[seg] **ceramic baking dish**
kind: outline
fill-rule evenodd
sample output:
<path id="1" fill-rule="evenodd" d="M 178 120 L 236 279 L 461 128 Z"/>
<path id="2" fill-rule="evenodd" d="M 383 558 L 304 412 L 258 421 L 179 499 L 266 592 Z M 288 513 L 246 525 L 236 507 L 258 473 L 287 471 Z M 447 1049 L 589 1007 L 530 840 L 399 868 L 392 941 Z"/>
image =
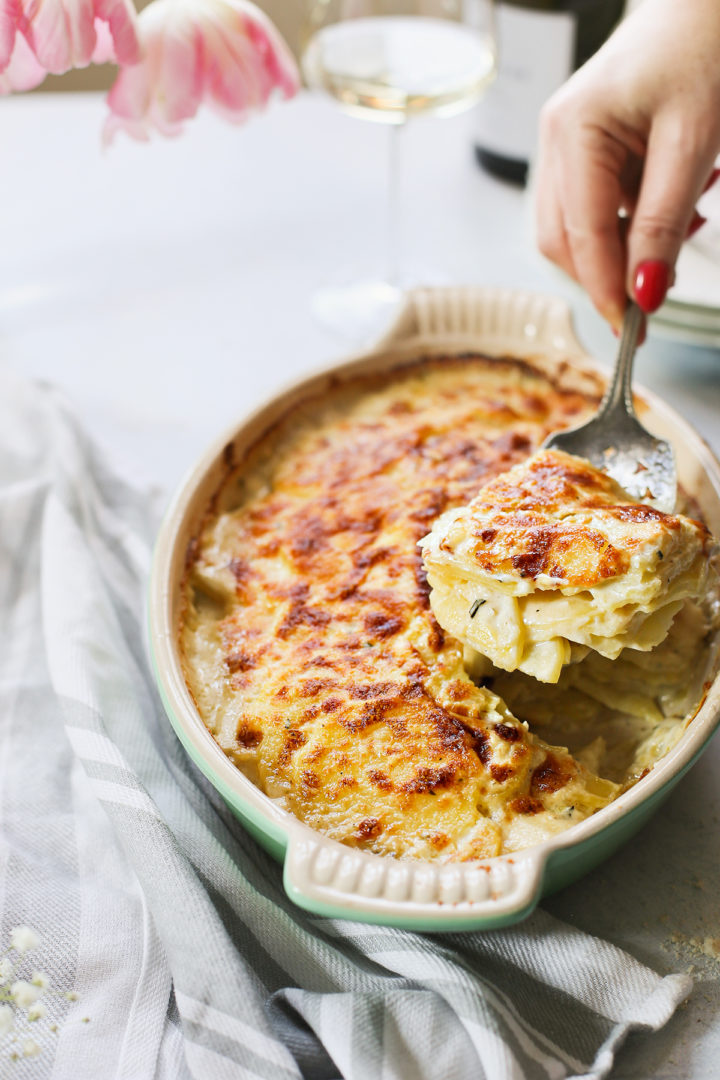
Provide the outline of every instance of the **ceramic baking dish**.
<path id="1" fill-rule="evenodd" d="M 597 389 L 600 374 L 575 338 L 566 304 L 557 299 L 522 292 L 476 288 L 449 288 L 412 292 L 393 330 L 373 350 L 302 379 L 241 420 L 206 453 L 184 483 L 169 508 L 157 540 L 150 586 L 150 641 L 157 681 L 169 718 L 188 753 L 246 827 L 265 848 L 284 863 L 285 889 L 297 904 L 319 914 L 424 930 L 484 929 L 508 924 L 524 918 L 544 895 L 575 880 L 613 852 L 645 823 L 702 751 L 720 720 L 720 680 L 716 679 L 678 745 L 637 785 L 588 819 L 539 846 L 478 862 L 447 864 L 382 857 L 346 847 L 308 828 L 262 793 L 228 759 L 205 728 L 185 684 L 177 644 L 182 581 L 188 547 L 211 500 L 233 463 L 241 462 L 245 451 L 288 408 L 345 377 L 385 369 L 414 357 L 469 352 L 532 358 L 574 384 Z M 675 445 L 680 483 L 697 500 L 712 531 L 720 535 L 720 466 L 705 444 L 669 406 L 643 391 L 638 406 L 648 427 Z"/>

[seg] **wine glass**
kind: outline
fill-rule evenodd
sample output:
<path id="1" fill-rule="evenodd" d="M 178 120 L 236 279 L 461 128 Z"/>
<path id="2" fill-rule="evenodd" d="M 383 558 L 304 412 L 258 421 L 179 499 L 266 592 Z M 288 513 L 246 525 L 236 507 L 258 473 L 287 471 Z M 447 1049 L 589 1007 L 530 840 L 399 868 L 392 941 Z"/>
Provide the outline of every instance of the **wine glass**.
<path id="1" fill-rule="evenodd" d="M 473 106 L 496 73 L 493 0 L 310 0 L 302 65 L 308 86 L 327 92 L 348 114 L 390 125 L 386 267 L 376 278 L 323 289 L 314 297 L 314 311 L 321 321 L 356 339 L 365 338 L 385 324 L 401 300 L 403 288 L 414 282 L 401 272 L 398 238 L 399 208 L 399 133 L 410 118 L 422 115 L 451 116 Z"/>

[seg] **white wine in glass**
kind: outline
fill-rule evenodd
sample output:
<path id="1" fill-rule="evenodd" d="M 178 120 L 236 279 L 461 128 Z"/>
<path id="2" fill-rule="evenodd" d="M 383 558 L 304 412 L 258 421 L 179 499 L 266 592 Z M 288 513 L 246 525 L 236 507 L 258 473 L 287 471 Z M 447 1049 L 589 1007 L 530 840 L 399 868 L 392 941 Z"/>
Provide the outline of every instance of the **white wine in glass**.
<path id="1" fill-rule="evenodd" d="M 473 106 L 496 73 L 496 58 L 492 0 L 314 0 L 310 7 L 307 41 L 303 56 L 303 70 L 309 86 L 327 92 L 348 114 L 392 125 L 396 130 L 391 134 L 387 268 L 377 279 L 324 290 L 316 297 L 315 310 L 323 321 L 359 338 L 378 327 L 400 300 L 403 281 L 398 271 L 398 131 L 409 118 L 420 115 L 451 116 Z"/>

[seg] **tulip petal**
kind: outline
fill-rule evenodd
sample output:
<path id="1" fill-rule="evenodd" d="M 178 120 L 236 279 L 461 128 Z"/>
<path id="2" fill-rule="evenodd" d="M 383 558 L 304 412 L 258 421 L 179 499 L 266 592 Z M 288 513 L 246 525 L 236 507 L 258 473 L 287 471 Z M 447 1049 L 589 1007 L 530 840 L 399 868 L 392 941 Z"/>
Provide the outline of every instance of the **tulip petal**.
<path id="1" fill-rule="evenodd" d="M 201 102 L 201 64 L 202 52 L 199 33 L 189 20 L 174 19 L 172 26 L 161 37 L 157 53 L 156 82 L 151 109 L 152 119 L 161 131 L 168 127 L 172 130 L 184 120 L 194 117 Z"/>
<path id="2" fill-rule="evenodd" d="M 80 68 L 88 66 L 91 62 L 93 53 L 96 47 L 97 37 L 95 27 L 95 17 L 93 0 L 63 0 L 70 43 L 70 50 L 69 67 Z M 45 3 L 57 3 L 57 0 L 45 0 Z"/>
<path id="3" fill-rule="evenodd" d="M 24 24 L 20 27 L 39 62 L 49 73 L 62 74 L 73 67 L 83 67 L 89 64 L 96 41 L 92 0 L 68 0 L 67 7 L 59 0 L 33 0 L 23 4 Z"/>
<path id="4" fill-rule="evenodd" d="M 225 115 L 237 121 L 245 119 L 248 109 L 260 107 L 264 102 L 258 79 L 257 65 L 253 57 L 244 55 L 243 40 L 233 40 L 229 34 L 223 34 L 214 26 L 205 31 L 204 44 L 203 80 L 208 101 Z"/>
<path id="5" fill-rule="evenodd" d="M 22 35 L 18 34 L 15 40 L 15 44 L 10 61 L 4 72 L 0 73 L 0 95 L 4 95 L 14 92 L 30 90 L 42 83 L 46 75 L 46 71 L 39 63 Z"/>
<path id="6" fill-rule="evenodd" d="M 114 47 L 114 55 L 107 59 L 114 59 L 119 65 L 132 65 L 138 63 L 141 57 L 141 53 L 137 31 L 137 21 L 135 9 L 130 0 L 95 0 L 95 18 L 107 24 Z"/>
<path id="7" fill-rule="evenodd" d="M 292 97 L 300 88 L 300 79 L 297 65 L 286 43 L 269 20 L 264 15 L 262 19 L 254 18 L 247 18 L 247 33 L 262 61 L 272 85 L 280 89 L 286 98 Z"/>
<path id="8" fill-rule="evenodd" d="M 96 43 L 92 54 L 91 61 L 94 64 L 116 63 L 116 54 L 113 39 L 108 24 L 100 19 L 96 17 L 94 25 L 96 36 Z"/>
<path id="9" fill-rule="evenodd" d="M 137 122 L 148 112 L 150 101 L 150 67 L 147 61 L 121 69 L 110 91 L 107 99 L 112 115 L 121 121 Z"/>
<path id="10" fill-rule="evenodd" d="M 196 101 L 177 102 L 177 86 L 173 89 L 173 78 L 177 79 L 171 60 L 169 77 L 171 86 L 170 116 L 166 115 L 164 101 L 166 93 L 165 84 L 168 78 L 165 39 L 168 35 L 166 25 L 173 23 L 173 12 L 167 10 L 168 0 L 155 0 L 142 14 L 138 21 L 144 56 L 142 62 L 121 68 L 107 98 L 110 112 L 103 129 L 103 143 L 109 145 L 118 131 L 124 131 L 133 138 L 146 142 L 152 125 L 166 135 L 180 134 L 181 124 L 172 120 L 173 113 L 178 112 L 181 118 L 194 115 L 200 99 L 199 92 Z M 187 61 L 188 50 L 181 47 L 180 52 Z M 182 75 L 187 74 L 181 60 L 179 64 Z M 185 87 L 187 80 L 183 78 L 181 90 Z M 158 105 L 157 97 L 163 98 L 163 103 Z M 169 0 L 179 5 L 180 0 Z"/>
<path id="11" fill-rule="evenodd" d="M 0 73 L 4 71 L 10 62 L 15 43 L 19 11 L 15 0 L 0 0 Z"/>

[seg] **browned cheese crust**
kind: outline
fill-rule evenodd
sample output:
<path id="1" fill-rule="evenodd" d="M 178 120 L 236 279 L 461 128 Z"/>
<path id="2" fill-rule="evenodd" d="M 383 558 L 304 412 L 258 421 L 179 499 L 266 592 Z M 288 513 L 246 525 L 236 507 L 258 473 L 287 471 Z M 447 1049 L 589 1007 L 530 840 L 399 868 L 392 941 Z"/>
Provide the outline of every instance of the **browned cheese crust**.
<path id="1" fill-rule="evenodd" d="M 632 550 L 667 532 L 679 531 L 682 523 L 678 517 L 662 513 L 648 505 L 628 502 L 624 493 L 611 478 L 579 459 L 557 451 L 546 451 L 525 464 L 484 486 L 471 505 L 481 523 L 474 531 L 474 561 L 483 572 L 494 575 L 508 574 L 531 578 L 546 575 L 568 586 L 579 588 L 589 587 L 627 572 Z M 706 545 L 710 538 L 707 530 L 700 522 L 694 522 Z"/>
<path id="2" fill-rule="evenodd" d="M 571 802 L 580 820 L 607 799 L 607 790 L 564 751 L 541 744 L 489 691 L 476 687 L 464 673 L 461 646 L 445 638 L 428 607 L 428 589 L 417 543 L 443 510 L 465 504 L 489 480 L 527 457 L 553 429 L 577 422 L 597 405 L 597 396 L 561 389 L 526 363 L 470 357 L 438 360 L 353 385 L 296 411 L 268 435 L 240 468 L 241 477 L 264 477 L 238 487 L 237 509 L 212 516 L 193 551 L 183 643 L 188 681 L 204 719 L 225 751 L 267 791 L 308 824 L 347 843 L 387 854 L 468 858 L 495 855 L 505 848 L 508 823 L 519 815 L 542 816 L 550 833 Z M 202 614 L 208 594 L 214 597 L 211 617 Z M 198 626 L 208 648 L 198 646 Z"/>

